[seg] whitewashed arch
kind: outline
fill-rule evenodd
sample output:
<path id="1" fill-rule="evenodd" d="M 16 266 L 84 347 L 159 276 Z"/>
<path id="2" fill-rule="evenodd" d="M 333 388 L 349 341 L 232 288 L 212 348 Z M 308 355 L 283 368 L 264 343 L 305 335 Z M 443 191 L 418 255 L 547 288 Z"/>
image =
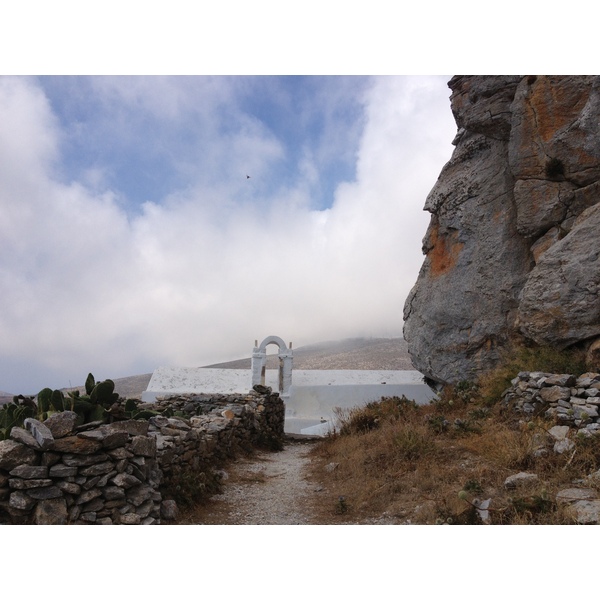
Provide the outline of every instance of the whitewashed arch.
<path id="1" fill-rule="evenodd" d="M 268 336 L 258 346 L 256 342 L 252 352 L 251 368 L 252 372 L 252 385 L 265 385 L 266 366 L 267 356 L 266 350 L 267 346 L 273 344 L 278 346 L 279 368 L 279 393 L 284 399 L 289 397 L 289 389 L 291 385 L 292 377 L 293 353 L 291 349 L 291 343 L 289 349 L 281 337 L 276 336 Z"/>

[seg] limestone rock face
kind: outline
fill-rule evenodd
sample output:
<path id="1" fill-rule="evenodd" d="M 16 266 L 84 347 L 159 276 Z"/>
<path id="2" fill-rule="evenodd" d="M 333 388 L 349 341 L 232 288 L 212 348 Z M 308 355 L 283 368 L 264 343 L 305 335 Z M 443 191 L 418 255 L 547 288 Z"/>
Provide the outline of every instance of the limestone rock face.
<path id="1" fill-rule="evenodd" d="M 414 366 L 435 382 L 450 383 L 473 378 L 497 365 L 502 347 L 519 338 L 528 338 L 540 344 L 549 344 L 563 348 L 574 345 L 597 346 L 600 339 L 600 264 L 599 209 L 600 197 L 600 76 L 458 76 L 450 79 L 451 106 L 458 128 L 455 149 L 426 200 L 425 209 L 431 213 L 431 221 L 423 242 L 424 264 L 404 307 L 404 334 Z"/>

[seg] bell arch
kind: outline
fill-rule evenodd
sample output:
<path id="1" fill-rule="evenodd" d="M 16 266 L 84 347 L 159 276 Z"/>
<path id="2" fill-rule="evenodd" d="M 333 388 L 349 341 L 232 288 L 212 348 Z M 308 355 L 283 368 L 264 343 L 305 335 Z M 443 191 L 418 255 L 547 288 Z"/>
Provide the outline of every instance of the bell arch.
<path id="1" fill-rule="evenodd" d="M 292 376 L 293 354 L 291 347 L 291 342 L 289 349 L 281 338 L 277 336 L 267 336 L 259 346 L 256 339 L 252 354 L 251 364 L 252 376 L 252 386 L 259 384 L 265 386 L 266 367 L 267 355 L 266 350 L 267 346 L 273 344 L 278 346 L 279 370 L 278 386 L 280 395 L 285 398 L 289 397 L 289 389 L 291 385 Z"/>

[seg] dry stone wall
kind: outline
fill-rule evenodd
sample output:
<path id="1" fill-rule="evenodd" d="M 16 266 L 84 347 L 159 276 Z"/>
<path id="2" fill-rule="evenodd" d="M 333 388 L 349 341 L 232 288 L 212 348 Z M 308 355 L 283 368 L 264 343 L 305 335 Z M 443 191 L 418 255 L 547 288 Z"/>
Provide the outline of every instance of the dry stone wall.
<path id="1" fill-rule="evenodd" d="M 600 373 L 585 373 L 578 377 L 568 374 L 554 374 L 539 372 L 520 372 L 511 382 L 511 387 L 503 393 L 503 401 L 524 415 L 537 415 L 541 414 L 560 423 L 577 429 L 581 434 L 588 435 L 600 433 Z"/>
<path id="2" fill-rule="evenodd" d="M 205 476 L 226 461 L 257 446 L 281 448 L 284 432 L 284 405 L 279 396 L 267 390 L 265 394 L 231 395 L 190 395 L 159 398 L 154 405 L 142 405 L 146 408 L 169 409 L 178 416 L 154 416 L 147 420 L 116 421 L 110 424 L 92 423 L 75 428 L 77 416 L 69 411 L 57 414 L 43 422 L 27 418 L 23 428 L 14 427 L 8 440 L 0 441 L 0 522 L 28 524 L 157 524 L 174 517 L 173 500 L 167 497 L 172 481 L 186 471 Z"/>

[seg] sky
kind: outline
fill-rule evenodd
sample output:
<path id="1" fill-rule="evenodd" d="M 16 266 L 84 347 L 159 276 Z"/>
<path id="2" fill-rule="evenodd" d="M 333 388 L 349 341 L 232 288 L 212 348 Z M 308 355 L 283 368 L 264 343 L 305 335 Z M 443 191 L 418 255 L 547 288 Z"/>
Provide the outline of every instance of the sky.
<path id="1" fill-rule="evenodd" d="M 421 242 L 430 219 L 422 206 L 451 152 L 456 127 L 450 109 L 447 73 L 550 73 L 595 72 L 594 21 L 578 22 L 571 56 L 564 44 L 539 47 L 553 27 L 566 39 L 565 21 L 512 1 L 493 20 L 477 24 L 472 0 L 435 7 L 406 5 L 392 13 L 388 2 L 352 3 L 309 1 L 284 13 L 270 0 L 250 4 L 229 0 L 199 7 L 182 0 L 139 4 L 105 0 L 103 4 L 30 0 L 5 7 L 0 48 L 0 391 L 35 395 L 41 388 L 81 385 L 90 371 L 100 380 L 152 372 L 157 366 L 200 366 L 249 356 L 255 341 L 274 334 L 295 346 L 350 337 L 400 337 L 403 305 L 422 265 Z M 517 11 L 522 21 L 537 24 L 513 49 L 505 44 Z"/>
<path id="2" fill-rule="evenodd" d="M 162 365 L 200 366 L 249 356 L 255 341 L 274 334 L 295 346 L 350 337 L 397 337 L 402 335 L 402 308 L 422 264 L 421 242 L 429 220 L 423 202 L 450 154 L 456 128 L 450 108 L 446 76 L 13 76 L 0 77 L 0 282 L 3 308 L 0 317 L 0 391 L 33 394 L 42 388 L 81 385 L 90 371 L 99 379 L 147 373 Z"/>

